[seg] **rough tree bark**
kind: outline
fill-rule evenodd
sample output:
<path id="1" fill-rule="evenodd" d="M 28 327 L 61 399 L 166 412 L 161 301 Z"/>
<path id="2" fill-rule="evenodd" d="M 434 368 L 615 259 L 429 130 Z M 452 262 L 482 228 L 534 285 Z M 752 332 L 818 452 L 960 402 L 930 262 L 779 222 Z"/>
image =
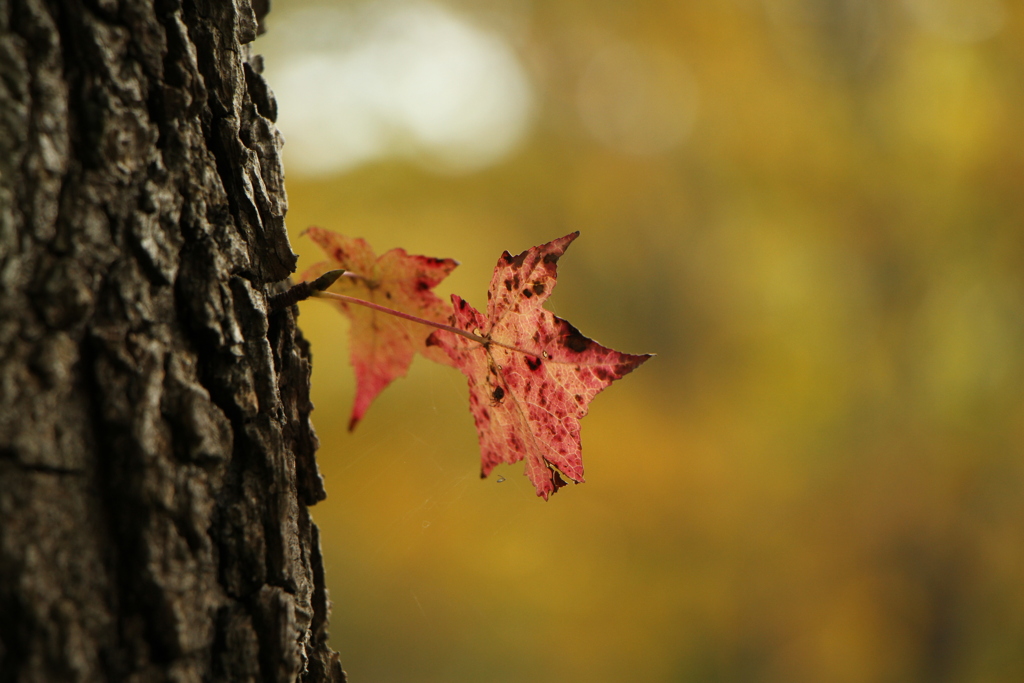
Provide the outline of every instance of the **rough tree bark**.
<path id="1" fill-rule="evenodd" d="M 314 458 L 316 439 L 308 420 L 309 349 L 294 324 L 295 310 L 268 311 L 266 302 L 296 267 L 283 224 L 286 205 L 273 98 L 247 45 L 255 38 L 265 2 L 242 0 L 0 0 L 0 681 L 340 681 L 345 675 L 325 641 L 328 612 L 317 529 L 306 510 L 325 496 Z"/>

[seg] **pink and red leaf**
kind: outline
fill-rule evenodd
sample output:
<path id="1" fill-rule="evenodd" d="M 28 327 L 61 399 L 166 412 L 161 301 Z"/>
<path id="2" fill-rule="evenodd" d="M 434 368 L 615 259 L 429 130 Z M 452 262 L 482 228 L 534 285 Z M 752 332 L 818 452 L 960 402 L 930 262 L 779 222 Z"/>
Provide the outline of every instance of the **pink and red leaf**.
<path id="1" fill-rule="evenodd" d="M 455 294 L 452 298 L 454 309 L 450 324 L 487 340 L 482 344 L 444 330 L 432 333 L 427 343 L 443 348 L 468 379 L 471 409 L 477 429 L 482 461 L 481 476 L 487 476 L 497 464 L 526 461 L 526 474 L 544 499 L 566 483 L 562 476 L 578 483 L 584 481 L 578 421 L 587 414 L 590 401 L 603 389 L 647 360 L 651 355 L 629 355 L 605 347 L 581 334 L 574 326 L 542 307 L 557 282 L 557 262 L 578 232 L 528 250 L 514 257 L 506 251 L 496 265 L 488 293 L 486 317 Z"/>

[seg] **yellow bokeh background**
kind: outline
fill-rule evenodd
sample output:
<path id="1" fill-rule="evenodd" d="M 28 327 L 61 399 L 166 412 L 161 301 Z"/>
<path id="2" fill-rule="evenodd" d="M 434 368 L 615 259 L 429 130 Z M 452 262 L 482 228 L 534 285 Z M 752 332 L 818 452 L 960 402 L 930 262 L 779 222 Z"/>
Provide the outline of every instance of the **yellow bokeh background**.
<path id="1" fill-rule="evenodd" d="M 582 427 L 587 483 L 563 489 L 547 503 L 536 498 L 519 465 L 502 467 L 483 481 L 463 375 L 420 359 L 376 401 L 354 434 L 345 430 L 354 390 L 344 318 L 324 301 L 302 302 L 299 323 L 312 344 L 314 419 L 329 499 L 316 506 L 333 608 L 330 638 L 353 682 L 618 681 L 839 683 L 1024 681 L 1024 5 L 994 0 L 754 0 L 524 3 L 519 24 L 487 23 L 489 2 L 451 2 L 445 7 L 509 41 L 529 76 L 535 99 L 530 128 L 516 148 L 487 166 L 453 173 L 405 158 L 381 158 L 329 175 L 292 173 L 287 155 L 290 234 L 302 268 L 322 258 L 301 230 L 313 224 L 367 239 L 380 253 L 392 247 L 462 262 L 437 292 L 458 293 L 480 307 L 497 257 L 579 230 L 581 235 L 562 260 L 551 309 L 606 346 L 658 356 L 596 398 Z M 646 91 L 623 97 L 655 100 L 612 121 L 599 118 L 621 104 L 595 56 L 624 46 L 646 57 Z M 301 3 L 281 1 L 267 20 L 272 37 L 275 19 Z"/>

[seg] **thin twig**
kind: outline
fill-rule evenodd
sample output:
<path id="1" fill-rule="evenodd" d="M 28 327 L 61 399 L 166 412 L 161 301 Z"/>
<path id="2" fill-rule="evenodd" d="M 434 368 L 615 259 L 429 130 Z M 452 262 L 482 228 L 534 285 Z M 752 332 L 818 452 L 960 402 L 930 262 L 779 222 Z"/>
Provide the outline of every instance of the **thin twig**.
<path id="1" fill-rule="evenodd" d="M 312 296 L 315 292 L 324 290 L 330 286 L 340 277 L 347 273 L 343 270 L 339 269 L 326 272 L 314 280 L 298 283 L 286 291 L 269 298 L 268 304 L 271 311 L 279 310 L 293 305 Z"/>

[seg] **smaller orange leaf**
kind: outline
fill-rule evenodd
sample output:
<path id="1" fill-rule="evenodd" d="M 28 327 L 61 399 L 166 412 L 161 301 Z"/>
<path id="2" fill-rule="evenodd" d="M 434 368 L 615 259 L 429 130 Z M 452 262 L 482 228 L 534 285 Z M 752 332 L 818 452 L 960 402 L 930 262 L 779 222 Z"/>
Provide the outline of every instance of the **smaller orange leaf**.
<path id="1" fill-rule="evenodd" d="M 397 247 L 378 257 L 364 239 L 347 237 L 318 227 L 310 227 L 305 233 L 326 252 L 330 260 L 313 266 L 304 273 L 304 279 L 310 280 L 329 270 L 341 268 L 347 272 L 326 291 L 351 296 L 435 322 L 446 323 L 451 309 L 431 291 L 458 265 L 458 261 L 409 254 Z M 425 344 L 431 328 L 371 309 L 342 302 L 335 303 L 350 320 L 351 360 L 356 376 L 357 389 L 349 425 L 353 429 L 378 394 L 395 379 L 405 375 L 416 351 L 436 362 L 453 365 L 446 354 Z"/>

